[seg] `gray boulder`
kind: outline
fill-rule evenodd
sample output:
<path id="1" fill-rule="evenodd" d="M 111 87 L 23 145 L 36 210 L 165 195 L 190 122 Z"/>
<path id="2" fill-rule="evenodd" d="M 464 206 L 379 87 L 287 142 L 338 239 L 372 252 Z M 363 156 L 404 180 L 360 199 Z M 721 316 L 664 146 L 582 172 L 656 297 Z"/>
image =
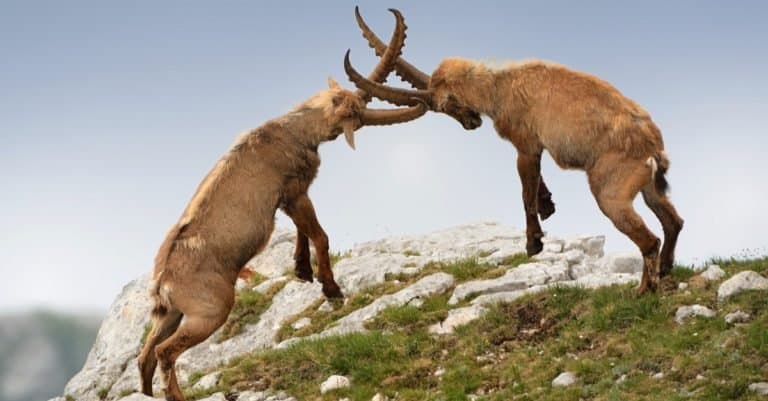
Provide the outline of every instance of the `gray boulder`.
<path id="1" fill-rule="evenodd" d="M 696 304 L 697 305 L 685 306 L 679 307 L 676 312 L 675 317 L 675 321 L 679 324 L 683 324 L 685 320 L 686 320 L 692 317 L 703 317 L 710 318 L 715 316 L 716 312 L 704 306 Z"/>
<path id="2" fill-rule="evenodd" d="M 64 394 L 73 397 L 79 401 L 100 401 L 99 392 L 110 389 L 113 385 L 127 370 L 137 371 L 136 365 L 129 366 L 125 363 L 136 358 L 140 350 L 140 340 L 149 321 L 149 315 L 151 304 L 148 294 L 150 275 L 147 274 L 125 286 L 110 308 L 108 313 L 98 332 L 97 337 L 82 370 L 69 381 L 64 390 Z"/>
<path id="3" fill-rule="evenodd" d="M 753 271 L 742 271 L 722 283 L 718 289 L 718 300 L 722 301 L 730 297 L 745 291 L 752 290 L 768 290 L 768 279 Z"/>

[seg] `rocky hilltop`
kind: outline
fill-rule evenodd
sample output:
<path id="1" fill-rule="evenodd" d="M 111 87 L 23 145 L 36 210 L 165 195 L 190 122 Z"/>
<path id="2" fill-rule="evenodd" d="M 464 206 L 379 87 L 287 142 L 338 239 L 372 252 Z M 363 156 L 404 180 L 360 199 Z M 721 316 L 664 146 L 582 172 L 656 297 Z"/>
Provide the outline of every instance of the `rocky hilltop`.
<path id="1" fill-rule="evenodd" d="M 544 252 L 531 259 L 525 257 L 525 232 L 494 223 L 476 223 L 415 236 L 401 236 L 363 243 L 344 253 L 334 255 L 334 274 L 346 297 L 345 301 L 332 303 L 325 300 L 319 284 L 298 281 L 292 275 L 295 233 L 291 230 L 277 229 L 264 252 L 250 261 L 247 266 L 253 277 L 238 280 L 238 302 L 227 324 L 205 342 L 184 353 L 176 364 L 180 381 L 193 394 L 198 393 L 212 401 L 287 400 L 304 399 L 301 395 L 287 393 L 262 382 L 240 381 L 237 389 L 223 388 L 222 373 L 251 356 L 295 348 L 316 341 L 371 332 L 393 310 L 419 311 L 435 309 L 435 298 L 441 303 L 441 311 L 422 321 L 424 331 L 434 338 L 450 337 L 454 331 L 489 314 L 498 313 L 497 307 L 556 290 L 581 302 L 584 291 L 619 285 L 623 294 L 630 294 L 642 271 L 642 259 L 635 253 L 603 254 L 604 236 L 584 236 L 564 239 L 551 236 L 544 237 Z M 148 275 L 128 283 L 112 305 L 82 370 L 68 382 L 61 399 L 84 401 L 111 400 L 139 401 L 152 399 L 136 393 L 139 383 L 136 359 L 149 322 Z M 768 289 L 768 280 L 756 272 L 742 272 L 720 285 L 717 300 L 723 300 L 745 289 Z M 718 313 L 704 305 L 682 305 L 674 318 L 681 324 L 693 316 L 714 316 Z M 317 395 L 349 386 L 349 377 L 331 375 L 318 389 Z M 716 282 L 727 274 L 716 265 L 690 281 Z M 565 387 L 579 380 L 574 372 L 562 372 L 551 385 Z M 528 332 L 546 332 L 552 328 L 542 316 L 539 327 L 524 329 L 515 339 L 526 338 Z M 161 389 L 159 374 L 155 375 L 156 394 Z M 427 376 L 438 377 L 441 368 L 437 368 Z M 376 394 L 373 399 L 384 400 L 386 395 Z M 679 292 L 690 284 L 681 282 Z M 708 288 L 706 284 L 695 288 Z"/>

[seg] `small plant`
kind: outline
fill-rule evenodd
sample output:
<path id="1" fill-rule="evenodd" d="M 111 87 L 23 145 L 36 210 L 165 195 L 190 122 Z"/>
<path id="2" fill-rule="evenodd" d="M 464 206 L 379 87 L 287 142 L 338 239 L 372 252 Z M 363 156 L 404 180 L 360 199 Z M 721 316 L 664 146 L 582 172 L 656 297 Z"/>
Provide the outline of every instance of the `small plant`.
<path id="1" fill-rule="evenodd" d="M 147 323 L 146 325 L 145 323 L 144 329 L 140 342 L 141 346 L 143 346 L 144 345 L 149 334 L 152 328 L 152 324 L 151 323 Z"/>
<path id="2" fill-rule="evenodd" d="M 405 250 L 403 253 L 404 255 L 409 257 L 416 256 L 421 256 L 421 253 L 417 252 L 419 251 L 411 250 Z"/>
<path id="3" fill-rule="evenodd" d="M 511 267 L 516 267 L 522 264 L 531 262 L 531 259 L 524 253 L 520 253 L 512 255 L 503 258 L 499 264 L 502 266 Z"/>
<path id="4" fill-rule="evenodd" d="M 198 382 L 204 375 L 202 372 L 197 371 L 190 374 L 187 381 L 189 386 L 192 386 Z"/>
<path id="5" fill-rule="evenodd" d="M 258 322 L 261 314 L 271 305 L 272 299 L 285 285 L 286 281 L 274 285 L 263 294 L 259 292 L 251 290 L 245 290 L 237 293 L 235 304 L 232 309 L 226 323 L 222 326 L 221 334 L 217 341 L 222 342 L 241 333 L 246 325 Z"/>
<path id="6" fill-rule="evenodd" d="M 108 388 L 102 388 L 98 390 L 97 394 L 98 398 L 102 400 L 106 399 L 110 389 Z"/>
<path id="7" fill-rule="evenodd" d="M 489 256 L 499 250 L 497 249 L 491 249 L 489 250 L 484 250 L 479 252 L 477 256 L 480 258 L 484 258 Z"/>

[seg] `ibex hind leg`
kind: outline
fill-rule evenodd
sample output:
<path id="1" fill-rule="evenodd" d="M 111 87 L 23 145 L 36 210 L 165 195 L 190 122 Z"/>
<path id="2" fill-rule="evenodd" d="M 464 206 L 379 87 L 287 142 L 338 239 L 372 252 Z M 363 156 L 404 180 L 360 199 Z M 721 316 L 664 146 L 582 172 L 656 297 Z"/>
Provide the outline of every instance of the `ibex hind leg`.
<path id="1" fill-rule="evenodd" d="M 660 240 L 647 227 L 641 218 L 634 209 L 632 203 L 638 192 L 651 181 L 651 173 L 644 161 L 622 159 L 608 154 L 599 160 L 595 167 L 588 172 L 590 187 L 602 212 L 610 219 L 616 228 L 632 240 L 639 248 L 643 257 L 644 267 L 640 285 L 637 290 L 639 294 L 655 290 L 658 284 L 659 276 L 659 254 Z"/>
<path id="2" fill-rule="evenodd" d="M 138 360 L 138 366 L 140 374 L 142 391 L 145 395 L 152 396 L 152 385 L 154 373 L 157 365 L 157 361 L 155 353 L 155 347 L 170 336 L 177 329 L 182 318 L 182 314 L 177 311 L 168 311 L 154 315 L 151 330 L 145 339 L 145 343 Z"/>
<path id="3" fill-rule="evenodd" d="M 156 355 L 163 375 L 165 387 L 165 398 L 169 401 L 185 401 L 184 397 L 180 390 L 175 370 L 175 362 L 182 353 L 205 340 L 225 323 L 234 302 L 234 287 L 217 276 L 211 276 L 202 278 L 198 277 L 199 281 L 190 284 L 186 288 L 193 296 L 179 296 L 174 299 L 174 303 L 184 315 L 184 320 L 172 335 L 156 347 Z"/>
<path id="4" fill-rule="evenodd" d="M 660 274 L 662 277 L 670 273 L 672 269 L 674 261 L 674 253 L 679 233 L 683 226 L 683 220 L 678 214 L 666 194 L 662 193 L 653 185 L 647 185 L 642 191 L 643 198 L 646 204 L 658 218 L 662 226 L 664 233 L 664 242 L 661 250 L 660 259 Z"/>

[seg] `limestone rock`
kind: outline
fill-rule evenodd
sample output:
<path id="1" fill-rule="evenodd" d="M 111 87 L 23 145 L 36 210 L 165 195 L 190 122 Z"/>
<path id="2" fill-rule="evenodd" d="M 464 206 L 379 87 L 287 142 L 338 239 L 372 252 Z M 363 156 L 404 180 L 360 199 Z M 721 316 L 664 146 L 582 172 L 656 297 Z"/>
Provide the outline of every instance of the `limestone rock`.
<path id="1" fill-rule="evenodd" d="M 290 279 L 286 276 L 281 276 L 265 280 L 265 281 L 255 286 L 252 290 L 263 294 L 267 293 L 273 286 L 286 282 Z"/>
<path id="2" fill-rule="evenodd" d="M 567 280 L 568 278 L 568 267 L 563 262 L 552 265 L 540 262 L 538 263 L 528 263 L 509 270 L 504 276 L 493 279 L 472 281 L 460 284 L 457 286 L 448 302 L 450 305 L 454 305 L 470 296 L 478 294 L 487 294 L 497 292 L 505 292 L 524 289 L 532 286 Z"/>
<path id="3" fill-rule="evenodd" d="M 721 279 L 726 275 L 725 271 L 715 264 L 707 266 L 709 267 L 699 275 L 707 281 L 717 281 Z"/>
<path id="4" fill-rule="evenodd" d="M 203 390 L 211 388 L 218 384 L 221 377 L 221 372 L 213 372 L 204 376 L 198 380 L 193 387 L 194 389 Z"/>
<path id="5" fill-rule="evenodd" d="M 555 378 L 552 382 L 552 387 L 565 387 L 573 385 L 577 382 L 577 378 L 575 374 L 571 372 L 563 372 Z"/>
<path id="6" fill-rule="evenodd" d="M 264 392 L 256 392 L 248 390 L 249 391 L 244 391 L 238 394 L 237 401 L 263 401 L 267 398 L 267 394 Z"/>
<path id="7" fill-rule="evenodd" d="M 291 326 L 293 329 L 298 330 L 307 326 L 311 324 L 311 319 L 308 317 L 304 317 L 297 320 L 293 323 L 292 322 Z"/>
<path id="8" fill-rule="evenodd" d="M 767 396 L 768 396 L 768 382 L 756 382 L 758 383 L 753 383 L 748 386 L 749 390 L 754 392 L 760 395 Z"/>
<path id="9" fill-rule="evenodd" d="M 242 391 L 237 397 L 237 401 L 298 401 L 293 397 L 288 395 L 284 392 L 280 391 L 275 394 L 270 394 L 266 392 Z"/>
<path id="10" fill-rule="evenodd" d="M 293 255 L 295 247 L 296 235 L 296 231 L 292 229 L 280 228 L 276 228 L 273 232 L 267 245 L 262 252 L 251 259 L 247 264 L 248 268 L 256 272 L 269 278 L 281 276 L 293 270 L 294 264 Z M 310 252 L 314 251 L 313 247 L 310 247 Z"/>
<path id="11" fill-rule="evenodd" d="M 134 360 L 140 351 L 140 340 L 149 321 L 149 314 L 151 307 L 151 301 L 148 292 L 150 281 L 150 274 L 137 279 L 126 285 L 111 306 L 107 315 L 100 328 L 93 346 L 82 370 L 69 381 L 64 390 L 64 394 L 68 395 L 79 401 L 97 401 L 101 398 L 96 394 L 105 389 L 110 389 L 117 380 L 126 370 L 137 371 L 136 365 L 127 366 L 126 361 Z"/>
<path id="12" fill-rule="evenodd" d="M 464 325 L 482 316 L 487 310 L 486 308 L 481 305 L 473 305 L 467 307 L 459 308 L 450 310 L 446 319 L 442 322 L 433 325 L 429 327 L 429 332 L 435 334 L 448 334 L 452 333 L 456 327 Z"/>
<path id="13" fill-rule="evenodd" d="M 198 400 L 199 401 L 227 401 L 227 400 L 223 392 L 218 392 L 213 394 L 208 397 Z"/>
<path id="14" fill-rule="evenodd" d="M 136 392 L 120 399 L 120 401 L 154 401 L 163 400 L 160 398 L 155 398 L 147 396 L 142 393 L 138 392 Z"/>
<path id="15" fill-rule="evenodd" d="M 320 391 L 322 395 L 330 391 L 343 388 L 346 388 L 350 386 L 350 381 L 347 377 L 338 375 L 331 376 L 320 385 Z"/>
<path id="16" fill-rule="evenodd" d="M 605 240 L 605 236 L 582 236 L 566 240 L 564 246 L 564 251 L 567 251 L 575 249 L 580 251 L 589 256 L 598 258 L 603 256 L 603 251 Z"/>
<path id="17" fill-rule="evenodd" d="M 679 324 L 683 324 L 685 320 L 689 318 L 698 316 L 710 318 L 715 316 L 716 312 L 704 306 L 696 304 L 697 305 L 685 306 L 679 307 L 676 312 L 675 317 L 675 321 Z"/>
<path id="18" fill-rule="evenodd" d="M 563 282 L 562 285 L 575 285 L 587 289 L 592 289 L 614 285 L 622 285 L 639 282 L 640 278 L 640 274 L 610 273 L 599 272 L 585 275 L 573 281 Z"/>
<path id="19" fill-rule="evenodd" d="M 607 272 L 633 274 L 642 273 L 643 269 L 643 261 L 642 256 L 636 253 L 627 252 L 623 253 L 618 253 L 607 255 L 602 259 L 602 270 Z"/>
<path id="20" fill-rule="evenodd" d="M 747 313 L 740 310 L 732 313 L 726 314 L 724 318 L 727 324 L 732 325 L 738 323 L 743 323 L 749 321 L 751 316 Z"/>
<path id="21" fill-rule="evenodd" d="M 424 277 L 415 283 L 395 293 L 383 296 L 366 306 L 351 313 L 340 319 L 331 327 L 318 334 L 311 335 L 307 337 L 290 339 L 278 345 L 278 348 L 284 348 L 300 340 L 321 338 L 333 335 L 341 335 L 365 331 L 364 324 L 375 317 L 383 310 L 388 307 L 405 305 L 411 300 L 444 292 L 453 285 L 453 278 L 450 274 L 439 272 Z"/>
<path id="22" fill-rule="evenodd" d="M 437 231 L 419 236 L 401 236 L 363 243 L 351 250 L 350 256 L 338 262 L 334 271 L 344 271 L 344 275 L 337 275 L 337 281 L 345 293 L 355 293 L 370 286 L 383 283 L 386 276 L 404 273 L 418 273 L 421 267 L 431 261 L 441 261 L 448 262 L 478 255 L 486 255 L 479 258 L 480 262 L 497 264 L 508 257 L 525 252 L 525 233 L 518 230 L 494 223 L 474 223 Z"/>
<path id="23" fill-rule="evenodd" d="M 722 283 L 718 289 L 718 300 L 724 300 L 732 296 L 748 290 L 768 290 L 768 279 L 753 271 L 742 271 Z"/>

